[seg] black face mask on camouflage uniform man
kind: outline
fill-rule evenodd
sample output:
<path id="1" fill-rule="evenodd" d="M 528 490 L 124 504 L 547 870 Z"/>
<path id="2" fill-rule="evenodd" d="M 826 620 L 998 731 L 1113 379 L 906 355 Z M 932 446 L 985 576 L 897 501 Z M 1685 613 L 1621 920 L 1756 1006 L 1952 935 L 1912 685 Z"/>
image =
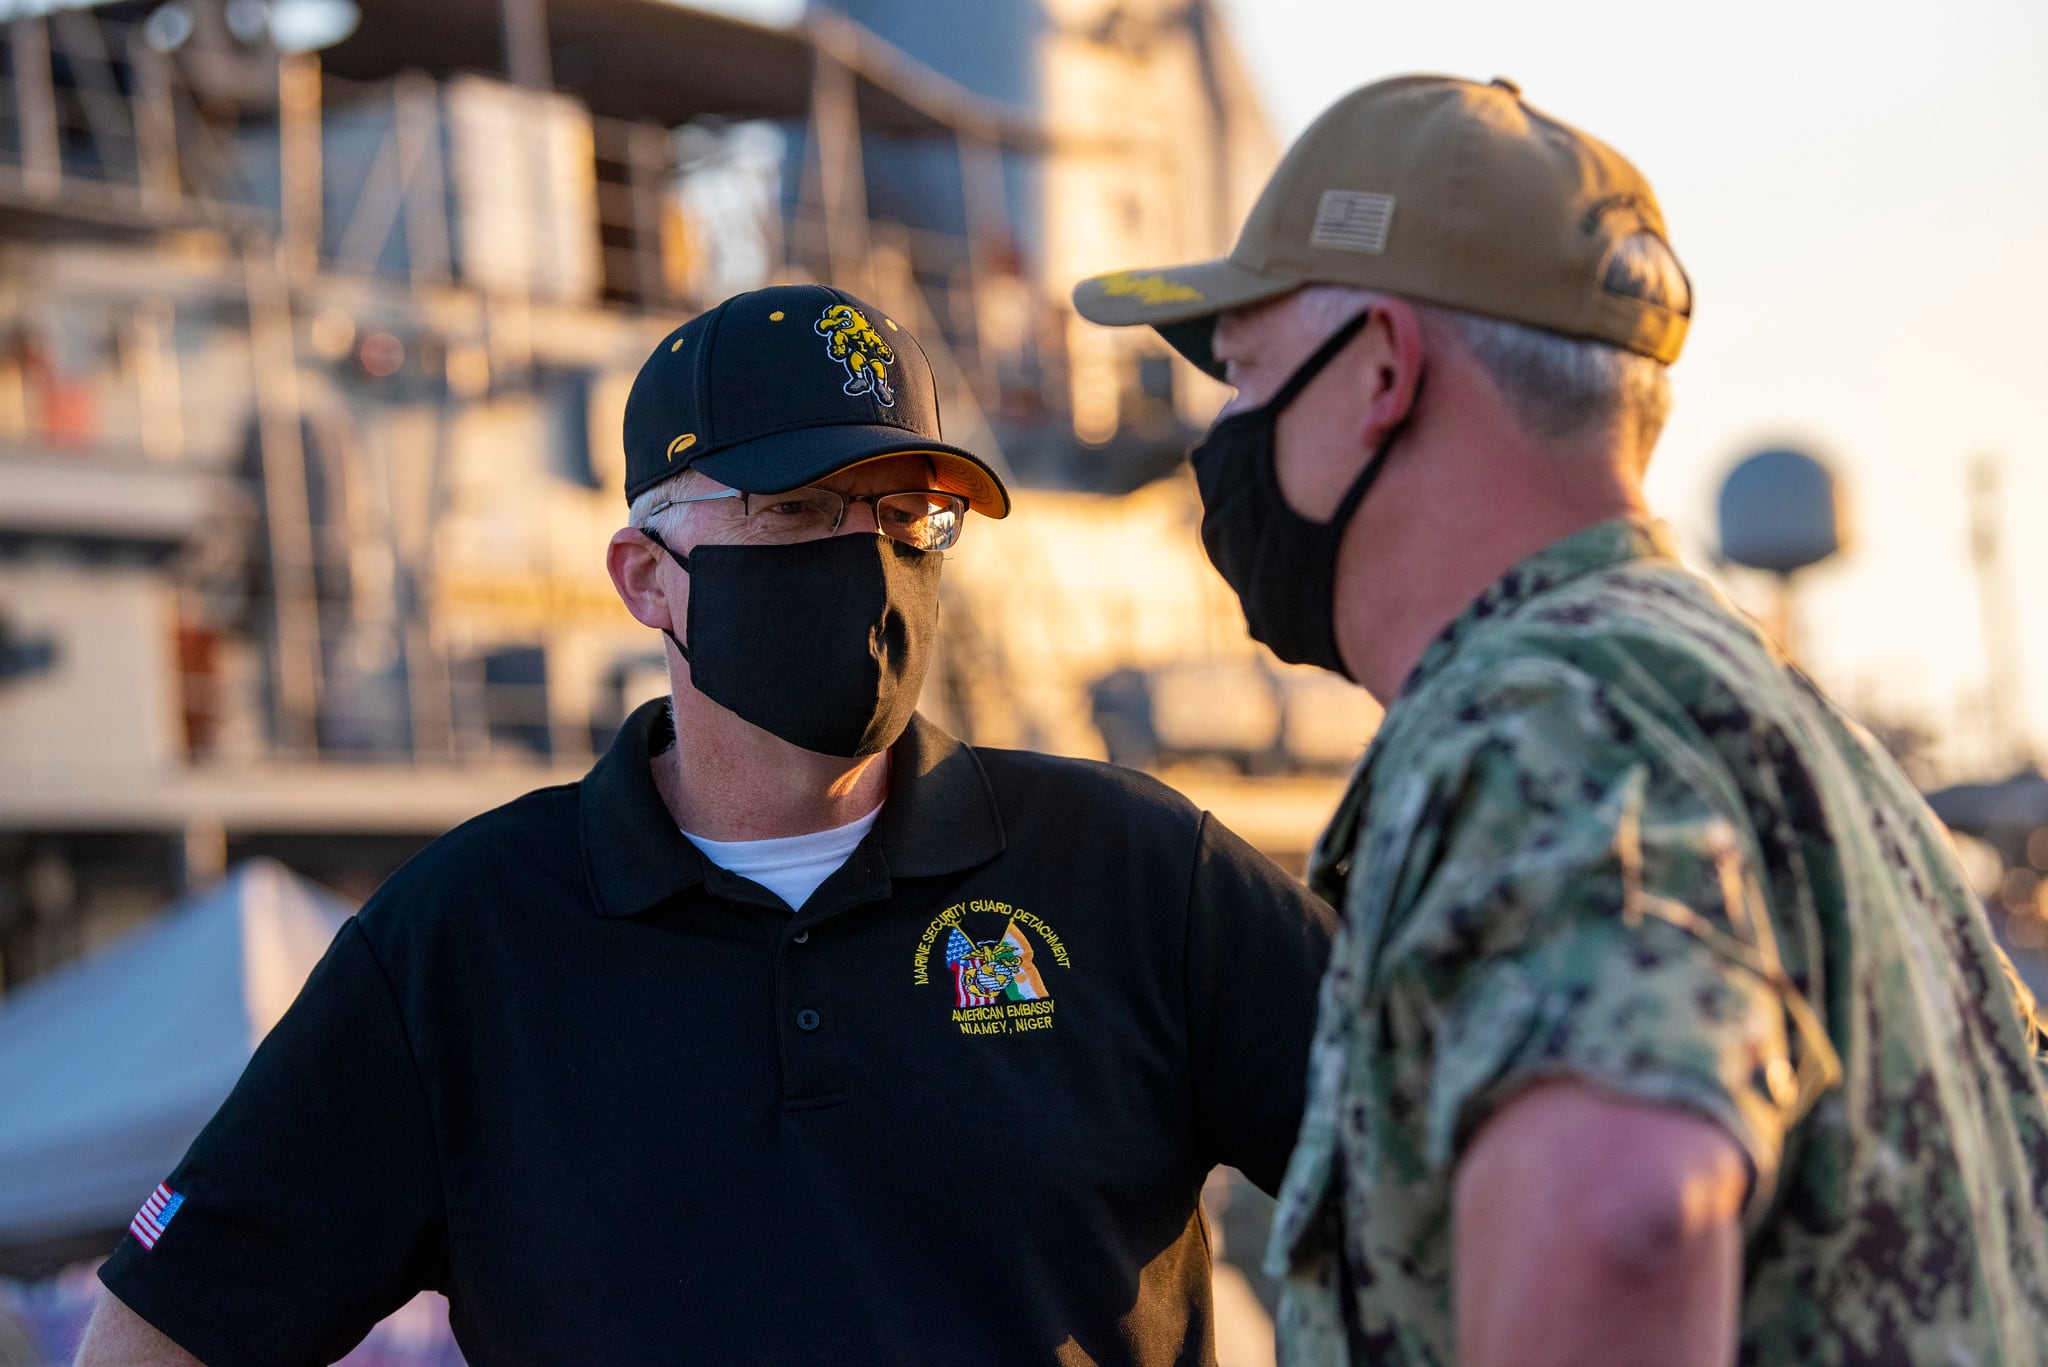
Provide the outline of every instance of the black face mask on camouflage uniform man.
<path id="1" fill-rule="evenodd" d="M 1201 371 L 1225 379 L 1212 347 L 1216 319 L 1317 284 L 1373 291 L 1619 347 L 1667 364 L 1676 359 L 1689 324 L 1690 291 L 1647 183 L 1612 150 L 1523 105 L 1512 80 L 1483 86 L 1428 75 L 1383 81 L 1332 106 L 1291 147 L 1250 212 L 1226 257 L 1154 269 L 1120 270 L 1079 282 L 1072 297 L 1081 316 L 1106 326 L 1147 326 Z M 1287 510 L 1271 468 L 1272 429 L 1279 412 L 1335 352 L 1314 356 L 1270 404 L 1220 423 L 1194 455 L 1206 507 L 1202 536 L 1213 562 L 1238 592 L 1252 633 L 1284 659 L 1346 672 L 1336 649 L 1330 599 L 1338 542 L 1360 499 L 1387 462 L 1384 442 L 1329 524 L 1314 523 Z M 1486 112 L 1468 118 L 1447 102 L 1462 101 Z"/>
<path id="2" fill-rule="evenodd" d="M 1315 522 L 1290 509 L 1279 487 L 1276 466 L 1276 428 L 1280 414 L 1363 329 L 1372 314 L 1369 308 L 1339 329 L 1310 356 L 1265 405 L 1223 419 L 1190 453 L 1204 509 L 1200 532 L 1207 557 L 1238 596 L 1251 635 L 1288 663 L 1315 665 L 1349 677 L 1334 634 L 1334 589 L 1338 553 L 1346 527 L 1384 468 L 1399 429 L 1389 433 L 1349 487 L 1329 521 Z"/>

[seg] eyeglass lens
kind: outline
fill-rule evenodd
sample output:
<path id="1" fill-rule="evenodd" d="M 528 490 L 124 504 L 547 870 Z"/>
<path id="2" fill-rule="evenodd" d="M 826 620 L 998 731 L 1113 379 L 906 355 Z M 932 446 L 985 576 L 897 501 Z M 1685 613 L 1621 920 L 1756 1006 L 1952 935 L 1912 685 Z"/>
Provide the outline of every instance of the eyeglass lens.
<path id="1" fill-rule="evenodd" d="M 849 500 L 837 491 L 809 486 L 783 494 L 750 497 L 744 501 L 746 520 L 754 534 L 775 542 L 793 542 L 820 538 L 835 533 L 844 518 Z M 965 501 L 953 495 L 921 492 L 903 492 L 873 496 L 855 496 L 852 501 L 872 503 L 878 531 L 919 549 L 945 550 L 958 541 Z"/>

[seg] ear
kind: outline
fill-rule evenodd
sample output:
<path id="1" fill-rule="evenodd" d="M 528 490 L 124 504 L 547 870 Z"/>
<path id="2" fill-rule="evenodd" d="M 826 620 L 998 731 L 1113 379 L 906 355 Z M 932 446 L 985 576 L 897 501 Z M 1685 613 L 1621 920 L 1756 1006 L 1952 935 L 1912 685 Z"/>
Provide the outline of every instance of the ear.
<path id="1" fill-rule="evenodd" d="M 619 597 L 636 621 L 650 628 L 673 628 L 674 616 L 660 574 L 660 566 L 667 556 L 638 530 L 628 527 L 615 532 L 607 548 L 606 566 Z"/>
<path id="2" fill-rule="evenodd" d="M 1413 414 L 1420 392 L 1425 350 L 1422 323 L 1413 306 L 1399 297 L 1383 296 L 1373 304 L 1373 315 L 1360 342 L 1355 344 L 1366 359 L 1368 403 L 1359 428 L 1361 441 L 1366 450 L 1376 450 Z"/>

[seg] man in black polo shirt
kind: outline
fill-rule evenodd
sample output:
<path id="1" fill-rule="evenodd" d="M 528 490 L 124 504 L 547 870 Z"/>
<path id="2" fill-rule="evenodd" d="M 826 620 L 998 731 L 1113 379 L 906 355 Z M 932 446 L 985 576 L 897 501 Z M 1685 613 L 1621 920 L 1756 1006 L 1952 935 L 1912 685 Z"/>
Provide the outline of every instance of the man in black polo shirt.
<path id="1" fill-rule="evenodd" d="M 1296 1137 L 1314 999 L 1332 925 L 1327 909 L 1217 824 L 1153 781 L 1106 765 L 966 747 L 912 713 L 935 630 L 938 563 L 970 510 L 1003 517 L 1008 494 L 978 457 L 942 442 L 930 373 L 916 342 L 884 313 L 839 292 L 801 285 L 741 294 L 663 340 L 636 381 L 625 424 L 631 521 L 608 548 L 614 583 L 637 620 L 670 636 L 671 697 L 640 708 L 583 783 L 536 792 L 452 831 L 397 874 L 343 931 L 218 1115 L 148 1203 L 101 1275 L 110 1289 L 80 1363 L 269 1367 L 330 1362 L 421 1287 L 448 1293 L 457 1337 L 474 1364 L 1201 1364 L 1213 1360 L 1208 1245 L 1196 1198 L 1210 1167 L 1230 1163 L 1271 1191 Z"/>

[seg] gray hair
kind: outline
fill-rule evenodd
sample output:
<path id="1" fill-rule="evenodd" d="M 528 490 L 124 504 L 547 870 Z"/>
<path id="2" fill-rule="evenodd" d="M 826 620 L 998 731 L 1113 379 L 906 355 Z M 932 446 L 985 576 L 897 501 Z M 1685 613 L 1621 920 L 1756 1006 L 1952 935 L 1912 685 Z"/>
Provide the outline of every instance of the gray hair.
<path id="1" fill-rule="evenodd" d="M 651 526 L 666 541 L 673 543 L 690 508 L 686 506 L 670 508 L 656 515 L 651 511 L 664 501 L 688 496 L 710 480 L 693 468 L 686 469 L 646 490 L 632 500 L 629 506 L 628 525 L 636 529 L 645 529 Z"/>
<path id="2" fill-rule="evenodd" d="M 1667 366 L 1650 357 L 1595 341 L 1569 337 L 1544 329 L 1437 307 L 1431 311 L 1486 371 L 1528 430 L 1542 437 L 1559 440 L 1608 431 L 1632 443 L 1639 459 L 1655 444 L 1670 410 L 1671 392 Z"/>
<path id="3" fill-rule="evenodd" d="M 1632 444 L 1635 460 L 1646 459 L 1667 418 L 1671 401 L 1668 368 L 1655 359 L 1599 342 L 1451 308 L 1411 301 L 1427 328 L 1452 339 L 1486 371 L 1527 431 L 1554 442 L 1608 431 Z M 1348 287 L 1318 286 L 1304 292 L 1312 307 L 1332 318 L 1354 316 L 1361 304 L 1382 297 L 1372 292 Z"/>

